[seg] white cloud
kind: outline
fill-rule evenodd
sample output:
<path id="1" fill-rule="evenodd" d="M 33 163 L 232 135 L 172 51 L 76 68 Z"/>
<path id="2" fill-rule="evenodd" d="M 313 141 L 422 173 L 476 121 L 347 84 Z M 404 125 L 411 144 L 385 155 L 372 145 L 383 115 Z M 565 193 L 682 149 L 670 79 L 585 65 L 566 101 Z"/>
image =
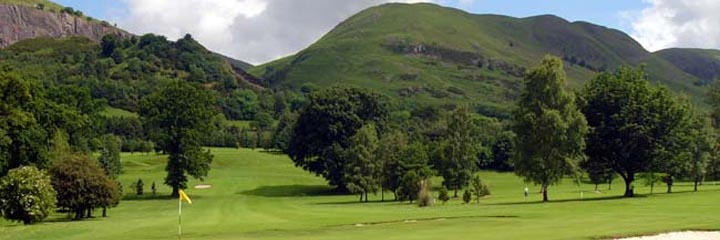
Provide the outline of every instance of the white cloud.
<path id="1" fill-rule="evenodd" d="M 667 48 L 674 47 L 715 48 L 720 48 L 720 5 L 720 1 L 714 0 L 643 0 L 651 6 L 639 12 L 628 12 L 621 14 L 626 18 L 632 20 L 632 31 L 631 35 L 641 43 L 646 48 L 651 51 L 655 51 Z"/>
<path id="2" fill-rule="evenodd" d="M 153 33 L 167 36 L 171 40 L 177 39 L 188 33 L 211 50 L 233 57 L 256 64 L 262 63 L 292 54 L 310 45 L 344 19 L 365 8 L 388 2 L 428 2 L 433 0 L 266 0 L 124 0 L 128 6 L 128 13 L 116 18 L 120 26 L 136 34 Z M 464 3 L 472 2 L 468 0 L 458 0 Z"/>

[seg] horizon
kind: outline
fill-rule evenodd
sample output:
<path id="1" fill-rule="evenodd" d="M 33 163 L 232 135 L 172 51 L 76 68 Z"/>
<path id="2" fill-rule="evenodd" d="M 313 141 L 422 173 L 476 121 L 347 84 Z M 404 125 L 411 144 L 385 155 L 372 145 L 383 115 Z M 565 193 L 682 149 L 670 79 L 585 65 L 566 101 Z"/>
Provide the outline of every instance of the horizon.
<path id="1" fill-rule="evenodd" d="M 572 22 L 582 21 L 622 31 L 634 39 L 650 52 L 671 48 L 720 49 L 720 30 L 712 22 L 712 10 L 720 8 L 720 3 L 683 1 L 651 0 L 613 1 L 611 5 L 604 1 L 584 1 L 580 2 L 568 0 L 544 1 L 519 0 L 510 2 L 505 1 L 453 0 L 412 0 L 314 1 L 310 4 L 303 4 L 299 1 L 280 3 L 275 0 L 216 0 L 206 1 L 190 0 L 149 2 L 137 0 L 112 1 L 108 0 L 57 0 L 59 4 L 81 10 L 91 16 L 116 23 L 120 28 L 139 35 L 150 33 L 162 35 L 175 40 L 189 33 L 208 49 L 236 59 L 259 65 L 292 55 L 309 46 L 326 34 L 342 21 L 362 10 L 389 2 L 415 3 L 424 2 L 459 9 L 472 14 L 492 14 L 523 18 L 541 15 L 554 15 Z M 155 24 L 147 24 L 148 20 Z"/>

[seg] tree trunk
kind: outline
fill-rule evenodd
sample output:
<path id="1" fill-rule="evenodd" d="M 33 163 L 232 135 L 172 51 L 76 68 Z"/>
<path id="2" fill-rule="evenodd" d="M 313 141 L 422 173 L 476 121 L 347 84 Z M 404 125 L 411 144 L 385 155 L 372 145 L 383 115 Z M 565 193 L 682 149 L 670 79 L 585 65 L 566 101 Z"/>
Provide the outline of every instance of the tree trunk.
<path id="1" fill-rule="evenodd" d="M 598 185 L 600 184 L 595 184 L 595 192 L 599 191 L 598 190 Z"/>
<path id="2" fill-rule="evenodd" d="M 697 178 L 696 177 L 694 184 L 694 192 L 697 192 L 698 190 L 699 179 Z"/>
<path id="3" fill-rule="evenodd" d="M 365 197 L 365 202 L 368 202 L 368 196 L 367 191 L 364 193 Z"/>
<path id="4" fill-rule="evenodd" d="M 608 182 L 608 190 L 611 190 L 612 186 L 612 180 L 611 178 Z"/>
<path id="5" fill-rule="evenodd" d="M 667 194 L 672 193 L 672 189 L 673 181 L 674 181 L 672 176 L 667 176 L 666 178 L 667 190 Z"/>
<path id="6" fill-rule="evenodd" d="M 172 190 L 171 197 L 175 197 L 175 198 L 179 197 L 179 187 L 176 185 L 172 187 Z"/>
<path id="7" fill-rule="evenodd" d="M 86 218 L 90 218 L 93 216 L 91 214 L 92 210 L 93 209 L 89 208 L 87 210 Z"/>
<path id="8" fill-rule="evenodd" d="M 384 202 L 384 192 L 385 192 L 383 187 L 382 189 L 381 187 L 381 202 Z"/>
<path id="9" fill-rule="evenodd" d="M 107 207 L 103 207 L 102 217 L 107 217 Z"/>
<path id="10" fill-rule="evenodd" d="M 456 189 L 458 188 L 454 189 L 454 198 L 457 198 L 458 196 L 458 189 Z"/>
<path id="11" fill-rule="evenodd" d="M 626 189 L 624 195 L 624 197 L 633 197 L 634 195 L 634 190 L 632 186 L 632 183 L 634 179 L 634 174 L 629 174 L 628 177 L 623 177 L 623 178 L 625 182 Z"/>
<path id="12" fill-rule="evenodd" d="M 549 201 L 547 193 L 547 188 L 548 188 L 547 184 L 542 184 L 542 190 L 543 198 L 543 202 L 547 202 Z"/>
<path id="13" fill-rule="evenodd" d="M 363 200 L 363 194 L 361 193 L 362 194 L 358 194 L 360 195 L 359 202 L 362 202 Z"/>
<path id="14" fill-rule="evenodd" d="M 653 181 L 650 185 L 651 188 L 650 195 L 654 194 L 653 193 L 654 187 L 654 183 Z"/>

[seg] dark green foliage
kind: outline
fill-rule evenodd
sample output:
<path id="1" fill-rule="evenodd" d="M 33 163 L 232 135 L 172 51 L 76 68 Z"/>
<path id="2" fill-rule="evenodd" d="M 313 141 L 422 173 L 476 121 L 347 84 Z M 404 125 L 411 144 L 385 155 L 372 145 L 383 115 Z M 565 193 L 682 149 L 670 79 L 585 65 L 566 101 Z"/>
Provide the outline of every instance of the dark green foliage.
<path id="1" fill-rule="evenodd" d="M 378 151 L 378 158 L 382 165 L 382 183 L 381 185 L 384 190 L 389 190 L 394 193 L 397 193 L 403 172 L 399 171 L 400 163 L 408 144 L 407 137 L 401 132 L 397 130 L 392 130 L 381 135 L 380 144 Z"/>
<path id="2" fill-rule="evenodd" d="M 525 87 L 522 92 L 518 106 L 514 113 L 513 129 L 516 134 L 516 150 L 514 157 L 515 172 L 526 181 L 541 185 L 543 196 L 543 201 L 548 201 L 547 192 L 548 186 L 556 184 L 561 180 L 564 175 L 575 172 L 578 167 L 578 160 L 583 157 L 583 150 L 585 146 L 585 136 L 588 130 L 587 123 L 581 112 L 576 108 L 574 95 L 565 91 L 565 74 L 561 60 L 555 57 L 546 57 L 538 67 L 528 72 L 525 78 Z"/>
<path id="3" fill-rule="evenodd" d="M 472 199 L 472 192 L 471 194 L 470 190 L 465 190 L 462 197 L 463 198 L 463 202 L 466 204 L 470 203 L 470 202 Z"/>
<path id="4" fill-rule="evenodd" d="M 123 38 L 113 35 L 104 36 L 100 45 L 87 39 L 78 37 L 55 39 L 40 38 L 22 41 L 0 51 L 0 60 L 22 72 L 48 83 L 85 87 L 89 89 L 92 97 L 106 99 L 111 106 L 136 112 L 139 108 L 139 100 L 174 79 L 205 84 L 212 87 L 218 99 L 223 99 L 240 86 L 238 79 L 232 69 L 223 59 L 208 51 L 188 36 L 173 43 L 162 37 L 148 34 L 141 37 Z M 218 101 L 214 106 L 223 106 L 222 101 Z M 235 83 L 229 85 L 225 82 Z"/>
<path id="5" fill-rule="evenodd" d="M 476 202 L 479 203 L 480 199 L 480 198 L 491 194 L 490 193 L 488 186 L 482 183 L 482 182 L 479 175 L 476 175 L 472 178 L 471 183 L 471 189 L 472 193 L 476 196 Z"/>
<path id="6" fill-rule="evenodd" d="M 144 193 L 144 184 L 142 180 L 143 179 L 138 179 L 136 183 L 135 182 L 135 187 L 136 195 L 143 195 Z"/>
<path id="7" fill-rule="evenodd" d="M 278 124 L 273 133 L 272 138 L 272 148 L 285 152 L 288 148 L 293 136 L 292 137 L 294 127 L 297 120 L 297 114 L 290 112 L 284 112 L 280 117 Z"/>
<path id="8" fill-rule="evenodd" d="M 0 178 L 0 215 L 9 220 L 22 222 L 25 224 L 32 224 L 41 221 L 47 217 L 55 210 L 56 201 L 56 193 L 51 184 L 50 177 L 43 171 L 31 166 L 26 166 L 10 170 L 6 176 Z"/>
<path id="9" fill-rule="evenodd" d="M 351 146 L 349 139 L 364 125 L 370 122 L 375 122 L 382 129 L 387 112 L 378 95 L 356 88 L 332 88 L 324 91 L 313 92 L 309 96 L 309 103 L 300 111 L 288 152 L 295 165 L 313 173 L 323 176 L 328 181 L 330 185 L 335 186 L 342 190 L 346 190 L 346 184 L 343 180 L 343 172 L 347 161 L 342 157 L 342 153 Z"/>
<path id="10" fill-rule="evenodd" d="M 511 131 L 502 131 L 496 139 L 491 147 L 492 162 L 486 166 L 487 168 L 499 171 L 515 171 L 511 160 L 513 151 L 515 151 L 515 134 Z"/>
<path id="11" fill-rule="evenodd" d="M 122 168 L 120 156 L 121 144 L 122 143 L 121 139 L 113 135 L 104 135 L 101 139 L 100 156 L 98 160 L 101 166 L 107 175 L 113 179 L 117 179 L 121 172 L 122 172 Z"/>
<path id="12" fill-rule="evenodd" d="M 228 96 L 220 99 L 220 105 L 223 112 L 229 119 L 238 120 L 248 120 L 255 119 L 255 115 L 257 114 L 260 109 L 260 103 L 258 97 L 256 93 L 250 90 L 244 89 L 238 89 L 232 91 Z"/>
<path id="13" fill-rule="evenodd" d="M 92 210 L 102 207 L 104 208 L 115 207 L 119 204 L 121 194 L 119 184 L 108 177 L 97 163 L 86 156 L 78 155 L 70 155 L 61 160 L 54 161 L 49 171 L 51 176 L 53 186 L 57 192 L 58 207 L 65 208 L 71 211 L 76 219 L 91 217 Z"/>
<path id="14" fill-rule="evenodd" d="M 168 173 L 165 179 L 165 183 L 173 188 L 172 196 L 178 196 L 178 189 L 186 189 L 187 179 L 186 174 L 202 180 L 208 173 L 213 157 L 208 150 L 204 150 L 201 146 L 201 138 L 210 130 L 213 116 L 217 113 L 213 109 L 207 107 L 213 105 L 214 101 L 212 94 L 207 90 L 189 83 L 177 82 L 168 85 L 160 91 L 156 92 L 144 99 L 140 113 L 151 138 L 156 142 L 158 147 L 169 155 L 166 169 Z"/>
<path id="15" fill-rule="evenodd" d="M 457 191 L 468 184 L 473 174 L 477 169 L 476 158 L 481 149 L 482 144 L 478 136 L 474 134 L 478 128 L 472 120 L 467 108 L 461 107 L 452 112 L 448 119 L 448 124 L 446 137 L 444 144 L 440 144 L 442 153 L 436 155 L 435 166 L 439 173 L 443 178 L 443 185 L 455 191 L 455 196 L 457 196 Z"/>
<path id="16" fill-rule="evenodd" d="M 444 205 L 449 199 L 450 201 L 450 198 L 448 190 L 445 186 L 443 186 L 440 191 L 439 194 L 438 199 L 442 201 Z"/>
<path id="17" fill-rule="evenodd" d="M 74 150 L 84 151 L 89 150 L 91 140 L 97 133 L 94 129 L 98 119 L 99 103 L 91 98 L 87 89 L 53 85 L 43 87 L 5 66 L 0 66 L 0 175 L 3 175 L 10 169 L 26 165 L 34 165 L 40 168 L 46 167 L 48 160 L 48 152 L 52 136 L 61 129 L 68 134 L 68 139 Z"/>
<path id="18" fill-rule="evenodd" d="M 591 81 L 585 88 L 582 94 L 580 106 L 586 117 L 591 130 L 587 138 L 587 149 L 588 161 L 597 162 L 602 165 L 609 166 L 624 179 L 626 187 L 625 196 L 634 196 L 632 185 L 636 173 L 655 171 L 665 172 L 678 163 L 674 158 L 679 156 L 683 151 L 682 136 L 686 130 L 689 113 L 687 106 L 671 95 L 666 88 L 650 85 L 643 69 L 635 69 L 624 67 L 614 73 L 603 73 Z"/>
<path id="19" fill-rule="evenodd" d="M 428 151 L 424 144 L 417 142 L 413 142 L 403 149 L 400 157 L 400 161 L 396 171 L 400 178 L 398 183 L 397 194 L 399 200 L 403 201 L 407 200 L 411 202 L 418 198 L 418 194 L 421 189 L 421 182 L 430 178 L 434 174 L 428 164 L 429 160 Z"/>
<path id="20" fill-rule="evenodd" d="M 595 186 L 595 191 L 598 191 L 598 185 L 602 183 L 608 183 L 615 174 L 612 168 L 605 162 L 595 161 L 591 161 L 588 159 L 584 159 L 580 164 L 581 168 L 586 171 L 590 180 Z"/>
<path id="21" fill-rule="evenodd" d="M 377 154 L 379 143 L 376 125 L 372 123 L 368 123 L 357 131 L 355 135 L 350 138 L 351 143 L 351 147 L 347 149 L 345 155 L 346 163 L 343 175 L 348 190 L 352 193 L 359 194 L 361 202 L 364 194 L 366 203 L 368 201 L 367 197 L 368 193 L 375 193 L 380 189 L 382 177 L 382 162 L 378 159 Z"/>

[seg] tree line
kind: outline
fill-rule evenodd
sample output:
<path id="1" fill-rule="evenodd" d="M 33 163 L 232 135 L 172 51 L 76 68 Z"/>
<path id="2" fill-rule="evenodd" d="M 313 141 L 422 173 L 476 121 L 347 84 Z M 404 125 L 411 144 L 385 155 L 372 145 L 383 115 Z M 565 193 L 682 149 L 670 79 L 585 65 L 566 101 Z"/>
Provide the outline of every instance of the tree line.
<path id="1" fill-rule="evenodd" d="M 479 169 L 512 170 L 526 181 L 540 186 L 544 201 L 549 201 L 548 189 L 568 176 L 579 181 L 585 176 L 596 185 L 610 182 L 618 175 L 625 183 L 625 197 L 635 196 L 634 185 L 638 176 L 645 178 L 655 177 L 666 184 L 669 193 L 677 179 L 688 179 L 698 185 L 708 176 L 716 175 L 718 166 L 718 148 L 715 125 L 718 113 L 711 117 L 691 105 L 686 98 L 674 95 L 663 86 L 651 84 L 643 68 L 622 67 L 613 72 L 602 72 L 577 92 L 567 91 L 562 61 L 555 57 L 547 57 L 535 68 L 527 72 L 524 79 L 524 87 L 510 120 L 501 125 L 471 112 L 467 106 L 456 107 L 447 114 L 435 114 L 427 109 L 416 109 L 411 113 L 400 111 L 390 112 L 392 103 L 381 96 L 362 89 L 340 87 L 309 93 L 307 104 L 284 123 L 280 132 L 288 139 L 282 149 L 289 154 L 295 165 L 324 178 L 339 191 L 356 193 L 366 201 L 368 193 L 391 191 L 398 200 L 416 200 L 421 183 L 433 176 L 441 176 L 443 187 L 454 192 L 456 198 L 459 190 L 468 188 Z M 709 91 L 714 112 L 720 112 L 720 86 Z M 423 116 L 421 122 L 414 116 Z"/>

